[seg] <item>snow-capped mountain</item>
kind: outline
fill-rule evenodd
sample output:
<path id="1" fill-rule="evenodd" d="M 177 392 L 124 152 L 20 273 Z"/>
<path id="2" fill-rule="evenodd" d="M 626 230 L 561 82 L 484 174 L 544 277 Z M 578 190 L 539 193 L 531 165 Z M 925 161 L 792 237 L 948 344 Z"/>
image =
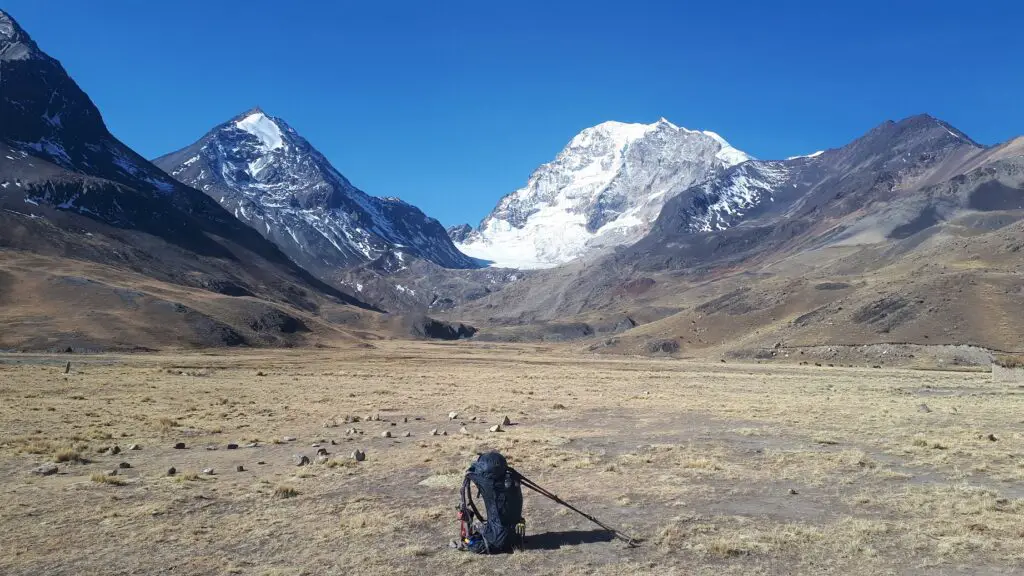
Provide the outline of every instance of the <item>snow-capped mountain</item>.
<path id="1" fill-rule="evenodd" d="M 691 186 L 751 158 L 713 132 L 691 130 L 677 126 L 663 118 L 652 124 L 606 122 L 584 130 L 570 141 L 553 162 L 543 165 L 532 174 L 526 186 L 504 197 L 492 213 L 483 220 L 477 230 L 468 233 L 463 226 L 450 230 L 460 251 L 498 266 L 520 268 L 541 268 L 559 265 L 599 249 L 634 242 L 646 234 L 667 200 Z"/>
<path id="2" fill-rule="evenodd" d="M 215 128 L 194 144 L 153 161 L 177 180 L 203 191 L 278 246 L 295 261 L 321 276 L 330 276 L 339 269 L 374 260 L 388 253 L 401 260 L 407 257 L 423 258 L 446 268 L 478 268 L 475 261 L 458 251 L 439 222 L 427 216 L 417 208 L 398 199 L 369 196 L 354 186 L 330 164 L 324 156 L 285 122 L 256 108 L 246 112 Z"/>

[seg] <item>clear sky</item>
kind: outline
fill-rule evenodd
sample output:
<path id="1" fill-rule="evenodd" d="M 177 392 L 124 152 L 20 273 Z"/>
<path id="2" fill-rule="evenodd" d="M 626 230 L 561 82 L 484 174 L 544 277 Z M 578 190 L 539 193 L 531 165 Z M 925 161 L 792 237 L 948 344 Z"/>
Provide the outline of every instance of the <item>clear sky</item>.
<path id="1" fill-rule="evenodd" d="M 0 0 L 47 52 L 58 59 L 99 106 L 112 132 L 143 155 L 154 157 L 190 144 L 215 125 L 255 105 L 287 121 L 326 155 L 354 184 L 373 195 L 402 197 L 447 224 L 478 223 L 503 195 L 523 185 L 536 166 L 551 159 L 579 130 L 606 120 L 649 123 L 663 116 L 680 126 L 717 131 L 737 147 L 760 158 L 779 158 L 841 145 L 885 120 L 926 112 L 948 121 L 982 143 L 993 144 L 1024 132 L 1024 1 L 864 0 L 773 1 L 437 0 L 320 2 L 255 0 L 96 1 Z"/>

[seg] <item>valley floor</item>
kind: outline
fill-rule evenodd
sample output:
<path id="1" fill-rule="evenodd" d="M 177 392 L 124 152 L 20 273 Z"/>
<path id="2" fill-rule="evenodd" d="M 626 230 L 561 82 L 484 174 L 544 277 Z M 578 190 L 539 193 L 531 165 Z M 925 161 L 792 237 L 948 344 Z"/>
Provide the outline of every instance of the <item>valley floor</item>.
<path id="1" fill-rule="evenodd" d="M 486 574 L 1004 574 L 1024 571 L 1024 387 L 993 383 L 989 374 L 790 366 L 573 356 L 553 349 L 526 346 L 378 342 L 375 349 L 304 350 L 112 356 L 0 355 L 0 574 L 449 574 L 469 571 Z M 477 450 L 499 448 L 522 473 L 601 519 L 645 541 L 629 550 L 579 517 L 527 492 L 528 550 L 501 557 L 478 557 L 446 549 L 456 530 L 457 486 Z M 56 475 L 35 476 L 33 468 L 60 459 Z M 503 432 L 488 432 L 505 414 L 514 422 Z M 327 462 L 317 463 L 315 442 L 331 452 Z M 356 447 L 367 452 L 364 463 L 349 459 Z M 297 467 L 295 454 L 307 455 L 313 463 Z M 114 456 L 99 451 L 116 444 L 122 451 Z"/>

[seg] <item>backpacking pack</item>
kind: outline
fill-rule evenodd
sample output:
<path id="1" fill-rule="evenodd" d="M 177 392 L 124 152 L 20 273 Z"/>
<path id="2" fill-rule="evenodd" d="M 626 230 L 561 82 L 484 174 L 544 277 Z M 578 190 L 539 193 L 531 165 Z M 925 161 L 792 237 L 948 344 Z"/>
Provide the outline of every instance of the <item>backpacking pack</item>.
<path id="1" fill-rule="evenodd" d="M 480 455 L 467 471 L 460 494 L 461 500 L 459 511 L 460 529 L 460 548 L 482 554 L 494 554 L 511 552 L 513 548 L 521 546 L 525 535 L 525 522 L 522 517 L 523 503 L 522 488 L 517 474 L 509 467 L 505 458 L 499 452 L 491 451 Z M 487 516 L 482 515 L 472 499 L 471 489 L 475 485 Z"/>

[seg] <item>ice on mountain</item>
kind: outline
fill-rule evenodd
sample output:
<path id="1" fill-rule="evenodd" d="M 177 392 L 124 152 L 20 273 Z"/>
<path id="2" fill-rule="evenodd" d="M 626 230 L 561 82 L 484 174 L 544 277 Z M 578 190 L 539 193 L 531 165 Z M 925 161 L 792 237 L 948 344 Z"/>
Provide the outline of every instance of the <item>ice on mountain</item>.
<path id="1" fill-rule="evenodd" d="M 257 111 L 234 123 L 238 128 L 255 136 L 261 141 L 264 151 L 269 151 L 281 148 L 284 144 L 281 131 L 277 124 L 263 113 Z"/>

